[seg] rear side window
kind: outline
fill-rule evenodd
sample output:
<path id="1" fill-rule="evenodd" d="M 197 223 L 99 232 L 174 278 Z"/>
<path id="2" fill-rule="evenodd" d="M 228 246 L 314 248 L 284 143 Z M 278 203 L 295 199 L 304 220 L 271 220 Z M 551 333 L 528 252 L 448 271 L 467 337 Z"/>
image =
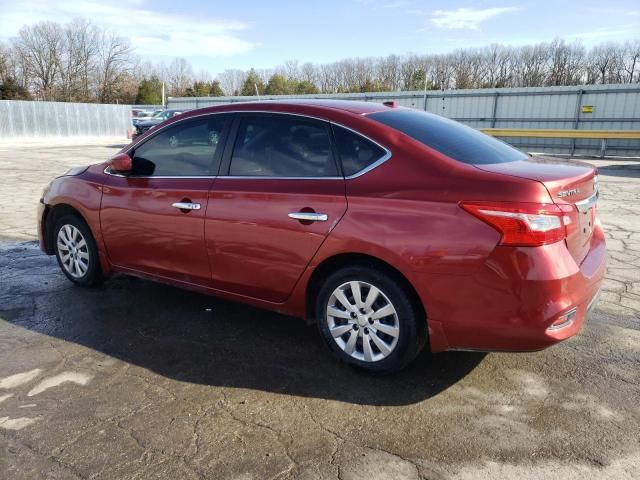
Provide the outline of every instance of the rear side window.
<path id="1" fill-rule="evenodd" d="M 387 152 L 379 146 L 365 138 L 349 130 L 334 125 L 333 127 L 337 150 L 341 161 L 344 174 L 347 178 L 365 169 L 385 156 Z"/>
<path id="2" fill-rule="evenodd" d="M 503 142 L 457 122 L 441 117 L 423 112 L 408 110 L 374 113 L 367 117 L 375 120 L 399 131 L 451 158 L 467 164 L 482 164 L 503 163 L 520 160 L 527 158 L 527 155 Z"/>
<path id="3" fill-rule="evenodd" d="M 241 119 L 232 155 L 229 175 L 236 176 L 301 177 L 323 177 L 338 176 L 337 166 L 333 157 L 328 124 L 293 116 L 279 115 L 270 115 L 266 116 L 248 116 Z"/>

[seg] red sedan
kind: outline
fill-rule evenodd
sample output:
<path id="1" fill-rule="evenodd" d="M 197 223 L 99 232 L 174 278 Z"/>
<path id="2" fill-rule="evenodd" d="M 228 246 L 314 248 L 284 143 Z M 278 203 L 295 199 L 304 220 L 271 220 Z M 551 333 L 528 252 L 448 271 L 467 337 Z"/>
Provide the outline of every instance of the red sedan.
<path id="1" fill-rule="evenodd" d="M 57 258 L 64 275 L 77 284 L 94 286 L 114 271 L 139 276 L 301 317 L 317 324 L 329 348 L 343 361 L 374 371 L 394 371 L 410 363 L 426 344 L 433 353 L 446 350 L 529 351 L 545 348 L 578 333 L 595 301 L 605 271 L 606 249 L 603 231 L 596 213 L 598 190 L 596 170 L 585 164 L 532 157 L 459 123 L 422 112 L 375 103 L 300 100 L 235 104 L 192 111 L 168 121 L 145 134 L 106 163 L 72 170 L 52 181 L 42 196 L 39 221 L 41 249 Z"/>

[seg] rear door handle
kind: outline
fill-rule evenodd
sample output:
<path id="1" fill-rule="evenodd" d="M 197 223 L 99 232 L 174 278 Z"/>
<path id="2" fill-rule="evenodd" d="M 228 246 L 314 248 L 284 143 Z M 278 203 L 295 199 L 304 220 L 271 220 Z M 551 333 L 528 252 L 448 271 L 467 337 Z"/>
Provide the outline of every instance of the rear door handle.
<path id="1" fill-rule="evenodd" d="M 304 221 L 309 221 L 313 222 L 317 221 L 321 221 L 323 222 L 328 220 L 328 216 L 327 214 L 311 212 L 293 212 L 288 214 L 288 217 L 294 219 Z"/>
<path id="2" fill-rule="evenodd" d="M 201 204 L 197 203 L 183 202 L 177 202 L 172 204 L 172 207 L 177 208 L 181 210 L 198 210 L 201 208 Z"/>

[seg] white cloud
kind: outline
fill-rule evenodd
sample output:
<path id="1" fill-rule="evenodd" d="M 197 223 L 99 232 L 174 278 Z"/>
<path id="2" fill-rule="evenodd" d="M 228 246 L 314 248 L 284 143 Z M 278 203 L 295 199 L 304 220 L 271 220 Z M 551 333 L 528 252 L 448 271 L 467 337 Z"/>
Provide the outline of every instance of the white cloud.
<path id="1" fill-rule="evenodd" d="M 437 10 L 432 13 L 431 18 L 431 22 L 438 27 L 446 29 L 462 29 L 477 30 L 480 24 L 492 18 L 502 14 L 517 11 L 519 8 L 511 7 L 497 7 L 495 8 L 480 9 L 468 8 L 460 8 L 453 10 Z"/>
<path id="2" fill-rule="evenodd" d="M 183 57 L 203 56 L 212 57 L 226 57 L 248 52 L 254 48 L 255 44 L 243 38 L 241 34 L 249 28 L 248 24 L 237 20 L 217 18 L 209 18 L 181 13 L 177 14 L 154 11 L 154 2 L 145 0 L 110 1 L 88 0 L 75 1 L 63 0 L 27 0 L 10 2 L 1 0 L 3 13 L 0 17 L 0 36 L 8 37 L 15 36 L 21 26 L 46 20 L 64 23 L 78 17 L 85 18 L 122 36 L 130 38 L 135 51 L 142 56 Z"/>

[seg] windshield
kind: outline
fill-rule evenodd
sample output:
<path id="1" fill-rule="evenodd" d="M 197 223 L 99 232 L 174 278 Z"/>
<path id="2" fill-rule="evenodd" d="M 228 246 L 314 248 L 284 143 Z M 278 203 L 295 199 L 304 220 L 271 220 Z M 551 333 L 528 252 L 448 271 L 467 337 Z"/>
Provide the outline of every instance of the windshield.
<path id="1" fill-rule="evenodd" d="M 153 114 L 152 118 L 160 119 L 162 118 L 166 118 L 165 115 L 166 112 L 164 111 L 157 111 Z"/>
<path id="2" fill-rule="evenodd" d="M 396 110 L 371 114 L 368 117 L 393 128 L 453 159 L 468 164 L 483 164 L 502 163 L 526 159 L 527 155 L 503 142 L 460 123 L 435 115 L 415 110 Z"/>

